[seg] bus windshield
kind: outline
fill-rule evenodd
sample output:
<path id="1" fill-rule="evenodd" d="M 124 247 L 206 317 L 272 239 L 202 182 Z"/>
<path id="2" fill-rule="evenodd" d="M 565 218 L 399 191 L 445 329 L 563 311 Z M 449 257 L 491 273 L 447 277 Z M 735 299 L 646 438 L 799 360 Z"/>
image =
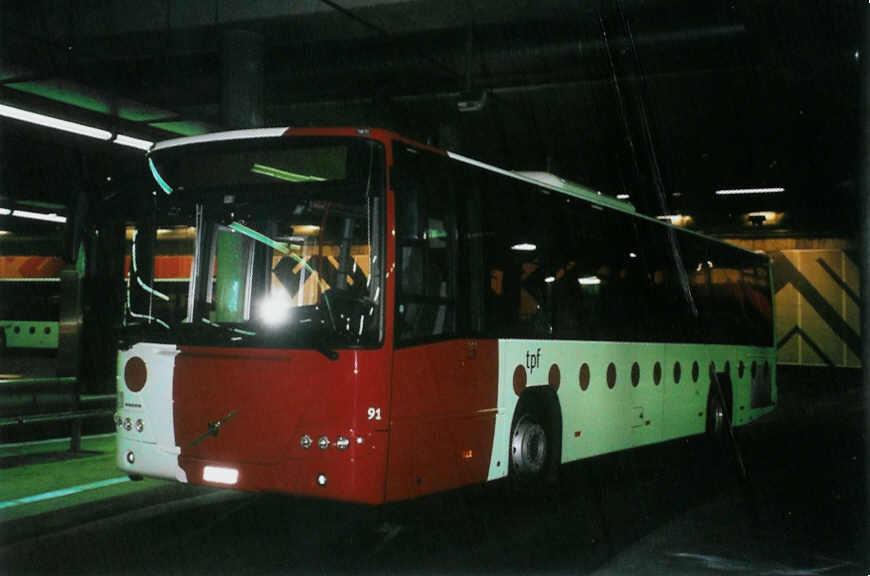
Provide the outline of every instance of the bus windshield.
<path id="1" fill-rule="evenodd" d="M 359 139 L 300 137 L 229 141 L 177 147 L 154 151 L 147 160 L 155 181 L 161 189 L 154 197 L 150 242 L 133 242 L 133 264 L 147 260 L 141 271 L 151 266 L 150 277 L 129 282 L 132 290 L 138 290 L 148 309 L 129 305 L 128 323 L 149 326 L 151 334 L 163 330 L 168 338 L 186 344 L 313 347 L 372 346 L 382 341 L 382 272 L 384 156 L 380 143 Z M 186 269 L 169 284 L 161 271 L 173 267 Z"/>

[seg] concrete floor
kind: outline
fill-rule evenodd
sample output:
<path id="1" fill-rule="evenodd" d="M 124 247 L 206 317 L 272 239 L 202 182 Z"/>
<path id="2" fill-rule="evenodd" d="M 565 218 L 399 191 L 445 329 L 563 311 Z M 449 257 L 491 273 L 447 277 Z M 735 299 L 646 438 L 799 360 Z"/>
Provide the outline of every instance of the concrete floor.
<path id="1" fill-rule="evenodd" d="M 521 500 L 499 483 L 377 509 L 271 495 L 248 494 L 159 483 L 131 485 L 131 491 L 113 493 L 119 486 L 92 489 L 77 502 L 58 497 L 36 509 L 27 503 L 0 511 L 0 571 L 10 574 L 85 573 L 89 574 L 338 573 L 723 574 L 868 574 L 865 551 L 863 408 L 860 388 L 836 385 L 808 394 L 804 386 L 780 378 L 780 405 L 773 417 L 740 431 L 739 440 L 749 479 L 740 480 L 732 457 L 718 458 L 702 437 L 607 456 L 563 467 L 559 488 L 534 500 Z M 50 466 L 83 466 L 87 459 L 64 461 L 20 461 L 0 471 L 0 496 L 7 501 L 19 497 L 16 479 L 51 472 Z M 15 455 L 0 450 L 0 466 Z M 91 459 L 110 458 L 101 447 Z M 118 474 L 108 466 L 104 474 L 114 478 Z M 51 481 L 39 490 L 54 489 Z"/>

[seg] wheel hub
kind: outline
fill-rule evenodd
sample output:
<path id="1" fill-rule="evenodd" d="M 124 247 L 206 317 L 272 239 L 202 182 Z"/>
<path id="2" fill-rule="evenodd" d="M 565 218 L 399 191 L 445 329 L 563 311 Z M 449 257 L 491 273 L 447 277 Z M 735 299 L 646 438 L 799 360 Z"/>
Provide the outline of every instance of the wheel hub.
<path id="1" fill-rule="evenodd" d="M 547 458 L 547 440 L 546 433 L 541 425 L 528 418 L 523 418 L 515 427 L 511 444 L 511 459 L 514 470 L 521 474 L 528 475 L 538 474 L 543 468 Z"/>

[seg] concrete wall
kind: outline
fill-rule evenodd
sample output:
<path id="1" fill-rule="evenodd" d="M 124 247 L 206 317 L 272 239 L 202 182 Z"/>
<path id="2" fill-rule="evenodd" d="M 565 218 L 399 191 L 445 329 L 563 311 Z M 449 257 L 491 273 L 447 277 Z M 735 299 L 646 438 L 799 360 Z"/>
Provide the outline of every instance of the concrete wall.
<path id="1" fill-rule="evenodd" d="M 773 261 L 778 351 L 777 363 L 809 366 L 860 367 L 860 316 L 859 297 L 860 293 L 859 272 L 851 240 L 839 238 L 728 238 L 729 242 L 754 250 L 761 250 L 770 255 Z"/>

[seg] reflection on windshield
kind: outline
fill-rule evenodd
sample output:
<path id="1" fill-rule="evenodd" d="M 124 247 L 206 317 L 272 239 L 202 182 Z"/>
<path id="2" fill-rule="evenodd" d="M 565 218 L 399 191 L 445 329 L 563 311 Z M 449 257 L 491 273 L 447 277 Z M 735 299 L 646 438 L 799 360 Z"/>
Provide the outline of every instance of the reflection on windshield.
<path id="1" fill-rule="evenodd" d="M 359 140 L 337 145 L 334 138 L 324 148 L 326 158 L 318 158 L 318 147 L 279 149 L 271 145 L 262 158 L 248 146 L 241 155 L 228 152 L 224 144 L 219 155 L 187 157 L 183 148 L 170 149 L 164 157 L 149 158 L 153 172 L 160 174 L 174 194 L 160 196 L 156 224 L 163 229 L 196 229 L 195 239 L 187 244 L 189 269 L 183 286 L 169 293 L 168 302 L 154 304 L 152 316 L 173 327 L 181 338 L 197 326 L 196 339 L 206 334 L 223 334 L 226 340 L 257 345 L 291 345 L 332 346 L 377 344 L 381 337 L 381 263 L 378 258 L 382 237 L 383 154 L 378 144 Z M 159 276 L 160 260 L 179 247 L 162 244 L 159 233 L 153 255 L 156 282 Z M 178 310 L 183 298 L 186 311 L 183 317 L 164 315 L 162 310 Z M 217 187 L 216 172 L 220 173 L 227 184 Z"/>

